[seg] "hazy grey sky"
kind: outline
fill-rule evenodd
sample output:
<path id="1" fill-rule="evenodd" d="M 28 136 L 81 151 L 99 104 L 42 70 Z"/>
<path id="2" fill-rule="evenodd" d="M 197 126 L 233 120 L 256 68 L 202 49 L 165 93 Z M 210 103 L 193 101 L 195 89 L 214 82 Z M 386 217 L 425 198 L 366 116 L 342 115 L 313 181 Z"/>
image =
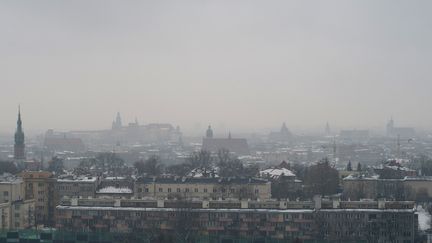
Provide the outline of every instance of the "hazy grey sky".
<path id="1" fill-rule="evenodd" d="M 0 1 L 0 114 L 0 132 L 14 130 L 17 104 L 22 103 L 25 130 L 63 129 L 89 129 L 109 127 L 117 111 L 121 112 L 125 123 L 137 117 L 142 123 L 155 122 L 168 122 L 187 127 L 199 123 L 223 124 L 232 129 L 247 129 L 263 127 L 279 127 L 283 120 L 296 127 L 323 126 L 327 120 L 336 126 L 354 127 L 383 125 L 390 115 L 396 116 L 398 125 L 429 126 L 432 122 L 431 46 L 432 42 L 432 1 L 381 0 L 299 1 L 206 0 L 188 1 L 90 1 L 86 0 L 60 1 Z"/>

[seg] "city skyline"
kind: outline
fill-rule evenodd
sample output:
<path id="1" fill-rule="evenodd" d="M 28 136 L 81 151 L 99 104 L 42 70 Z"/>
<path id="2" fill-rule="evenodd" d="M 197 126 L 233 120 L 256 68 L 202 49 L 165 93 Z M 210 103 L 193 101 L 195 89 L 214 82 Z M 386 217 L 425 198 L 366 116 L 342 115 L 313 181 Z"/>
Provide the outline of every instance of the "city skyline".
<path id="1" fill-rule="evenodd" d="M 142 123 L 167 122 L 184 127 L 193 127 L 196 123 L 217 125 L 224 123 L 227 128 L 233 130 L 278 127 L 284 120 L 289 127 L 323 127 L 327 121 L 334 127 L 358 128 L 365 127 L 382 127 L 392 114 L 400 125 L 431 129 L 432 115 L 426 111 L 432 99 L 428 92 L 431 88 L 430 75 L 431 32 L 429 12 L 431 3 L 425 2 L 410 3 L 401 1 L 336 1 L 317 3 L 274 1 L 267 3 L 259 1 L 169 3 L 129 2 L 129 4 L 78 1 L 68 2 L 37 1 L 39 2 L 3 2 L 0 6 L 0 26 L 5 32 L 0 41 L 0 73 L 2 102 L 0 108 L 4 120 L 0 125 L 0 132 L 4 133 L 13 130 L 17 104 L 22 104 L 26 120 L 25 130 L 30 132 L 34 130 L 42 131 L 49 128 L 64 130 L 91 130 L 110 126 L 110 122 L 117 111 L 121 112 L 126 121 L 133 121 L 136 116 Z"/>

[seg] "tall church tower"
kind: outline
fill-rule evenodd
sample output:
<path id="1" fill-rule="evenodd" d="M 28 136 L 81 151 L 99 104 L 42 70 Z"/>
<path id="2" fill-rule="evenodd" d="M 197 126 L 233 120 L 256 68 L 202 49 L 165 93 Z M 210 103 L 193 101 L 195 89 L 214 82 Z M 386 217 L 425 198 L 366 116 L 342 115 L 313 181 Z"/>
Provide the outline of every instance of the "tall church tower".
<path id="1" fill-rule="evenodd" d="M 112 128 L 113 130 L 117 130 L 122 128 L 122 122 L 121 117 L 119 112 L 117 112 L 117 114 L 116 118 L 113 122 L 112 124 Z"/>
<path id="2" fill-rule="evenodd" d="M 22 127 L 21 115 L 20 110 L 20 106 L 18 112 L 17 128 L 15 134 L 14 154 L 14 159 L 19 160 L 24 160 L 25 158 L 25 138 Z"/>
<path id="3" fill-rule="evenodd" d="M 213 138 L 213 129 L 212 131 L 211 125 L 209 125 L 207 130 L 206 133 L 206 138 Z"/>
<path id="4" fill-rule="evenodd" d="M 386 132 L 387 136 L 390 136 L 388 137 L 395 135 L 393 134 L 394 132 L 394 121 L 392 116 L 391 118 L 387 124 L 386 128 Z"/>

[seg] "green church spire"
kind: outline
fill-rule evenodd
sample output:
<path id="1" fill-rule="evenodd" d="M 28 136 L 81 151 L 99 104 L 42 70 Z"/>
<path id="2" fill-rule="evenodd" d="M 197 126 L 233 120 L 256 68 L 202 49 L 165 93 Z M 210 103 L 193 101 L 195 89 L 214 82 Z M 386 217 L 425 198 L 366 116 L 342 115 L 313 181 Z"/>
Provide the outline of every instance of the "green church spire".
<path id="1" fill-rule="evenodd" d="M 14 156 L 15 159 L 25 159 L 25 155 L 24 151 L 25 145 L 25 138 L 24 133 L 22 127 L 22 122 L 21 118 L 20 105 L 18 108 L 18 113 L 17 126 L 15 134 Z"/>

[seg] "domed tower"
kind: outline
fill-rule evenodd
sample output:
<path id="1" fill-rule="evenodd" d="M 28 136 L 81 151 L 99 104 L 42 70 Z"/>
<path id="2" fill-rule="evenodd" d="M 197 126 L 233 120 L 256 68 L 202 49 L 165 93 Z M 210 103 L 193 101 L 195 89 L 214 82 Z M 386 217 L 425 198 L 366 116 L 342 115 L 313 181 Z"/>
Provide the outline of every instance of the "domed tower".
<path id="1" fill-rule="evenodd" d="M 207 130 L 206 133 L 206 138 L 213 138 L 213 129 L 212 131 L 211 125 L 209 125 Z"/>
<path id="2" fill-rule="evenodd" d="M 22 127 L 22 121 L 21 119 L 20 106 L 18 112 L 17 128 L 15 134 L 14 154 L 14 159 L 19 160 L 24 160 L 25 158 L 25 138 Z"/>

